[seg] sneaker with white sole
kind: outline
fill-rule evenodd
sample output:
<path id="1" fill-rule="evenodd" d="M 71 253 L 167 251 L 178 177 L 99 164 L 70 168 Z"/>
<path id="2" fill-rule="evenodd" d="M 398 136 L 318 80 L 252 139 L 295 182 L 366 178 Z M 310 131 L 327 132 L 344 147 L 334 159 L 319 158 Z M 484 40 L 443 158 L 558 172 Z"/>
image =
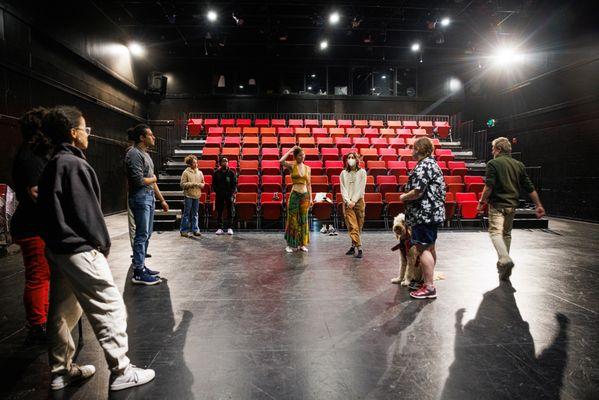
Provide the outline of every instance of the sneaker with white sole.
<path id="1" fill-rule="evenodd" d="M 233 235 L 234 233 L 232 229 L 230 227 L 227 231 L 227 235 Z"/>
<path id="2" fill-rule="evenodd" d="M 216 235 L 224 235 L 224 231 L 222 229 L 218 229 L 216 232 Z"/>
<path id="3" fill-rule="evenodd" d="M 309 251 L 307 247 L 305 246 L 301 246 L 299 249 L 300 251 L 308 253 L 307 252 Z"/>
<path id="4" fill-rule="evenodd" d="M 323 225 L 320 231 L 320 233 L 325 234 L 327 234 L 329 231 L 328 225 Z"/>
<path id="5" fill-rule="evenodd" d="M 77 364 L 73 363 L 69 372 L 65 374 L 56 375 L 52 376 L 51 381 L 51 390 L 60 390 L 64 388 L 73 383 L 88 379 L 94 375 L 96 371 L 95 367 L 92 365 L 88 365 L 78 366 Z"/>
<path id="6" fill-rule="evenodd" d="M 110 381 L 110 391 L 117 391 L 145 384 L 153 380 L 155 376 L 155 371 L 151 369 L 144 369 L 136 367 L 133 365 L 129 365 L 122 374 L 118 375 L 111 374 Z"/>
<path id="7" fill-rule="evenodd" d="M 331 225 L 328 231 L 329 236 L 337 236 L 338 234 L 338 233 L 335 228 Z"/>
<path id="8" fill-rule="evenodd" d="M 151 275 L 144 269 L 134 270 L 133 276 L 131 280 L 133 284 L 145 285 L 149 286 L 154 285 L 161 283 L 161 279 L 156 275 Z"/>
<path id="9" fill-rule="evenodd" d="M 288 246 L 285 249 L 286 252 L 289 253 L 293 253 L 295 251 L 292 247 Z"/>

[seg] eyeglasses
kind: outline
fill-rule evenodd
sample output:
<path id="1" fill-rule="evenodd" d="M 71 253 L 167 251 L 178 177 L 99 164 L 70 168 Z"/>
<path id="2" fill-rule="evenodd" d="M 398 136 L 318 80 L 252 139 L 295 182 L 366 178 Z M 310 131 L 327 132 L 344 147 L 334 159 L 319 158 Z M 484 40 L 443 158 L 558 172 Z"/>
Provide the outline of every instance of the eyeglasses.
<path id="1" fill-rule="evenodd" d="M 76 127 L 72 129 L 85 131 L 85 133 L 89 136 L 91 133 L 91 127 L 79 128 L 81 127 Z"/>

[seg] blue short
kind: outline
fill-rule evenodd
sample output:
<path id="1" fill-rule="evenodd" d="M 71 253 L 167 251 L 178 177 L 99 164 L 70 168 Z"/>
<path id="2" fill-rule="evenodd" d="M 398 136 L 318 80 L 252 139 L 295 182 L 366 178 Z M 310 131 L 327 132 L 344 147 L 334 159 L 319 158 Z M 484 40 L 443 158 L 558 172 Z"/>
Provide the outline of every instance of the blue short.
<path id="1" fill-rule="evenodd" d="M 434 223 L 432 224 L 419 224 L 412 227 L 412 232 L 411 243 L 414 245 L 421 245 L 427 247 L 434 245 L 436 241 L 437 237 L 437 233 L 439 224 Z"/>

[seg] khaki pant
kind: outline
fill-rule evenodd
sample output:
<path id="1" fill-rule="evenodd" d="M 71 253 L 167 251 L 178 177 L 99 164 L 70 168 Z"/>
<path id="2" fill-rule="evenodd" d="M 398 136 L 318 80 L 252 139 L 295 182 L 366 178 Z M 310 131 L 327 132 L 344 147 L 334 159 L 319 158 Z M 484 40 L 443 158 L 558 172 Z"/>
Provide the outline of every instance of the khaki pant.
<path id="1" fill-rule="evenodd" d="M 361 246 L 361 231 L 364 223 L 365 205 L 364 200 L 360 199 L 355 205 L 353 209 L 348 207 L 347 205 L 344 205 L 344 217 L 346 225 L 348 229 L 348 233 L 352 241 L 352 246 Z"/>
<path id="2" fill-rule="evenodd" d="M 498 254 L 499 263 L 503 265 L 512 261 L 509 255 L 511 243 L 511 234 L 515 213 L 515 209 L 510 207 L 502 208 L 496 208 L 489 204 L 488 216 L 489 214 L 489 233 L 493 244 Z"/>
<path id="3" fill-rule="evenodd" d="M 71 332 L 84 311 L 104 352 L 110 371 L 117 373 L 123 370 L 131 363 L 126 355 L 128 348 L 128 339 L 126 331 L 126 311 L 123 299 L 115 284 L 106 259 L 102 254 L 94 250 L 75 254 L 57 254 L 47 249 L 47 257 L 51 267 L 50 304 L 47 327 L 49 346 L 49 362 L 52 374 L 64 374 L 70 370 L 75 347 Z"/>

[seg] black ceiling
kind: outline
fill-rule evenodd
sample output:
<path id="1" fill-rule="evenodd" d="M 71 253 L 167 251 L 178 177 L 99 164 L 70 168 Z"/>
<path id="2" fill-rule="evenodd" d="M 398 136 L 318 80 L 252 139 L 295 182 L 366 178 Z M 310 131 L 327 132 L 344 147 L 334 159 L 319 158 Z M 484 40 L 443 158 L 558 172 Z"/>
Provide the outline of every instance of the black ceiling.
<path id="1" fill-rule="evenodd" d="M 209 2 L 176 0 L 154 1 L 96 1 L 91 3 L 106 15 L 127 38 L 144 43 L 154 57 L 177 58 L 265 59 L 364 60 L 386 61 L 412 59 L 419 56 L 410 51 L 411 44 L 416 41 L 422 44 L 423 51 L 427 56 L 470 53 L 480 51 L 489 41 L 520 33 L 530 20 L 530 15 L 542 0 L 466 0 L 341 1 L 334 2 L 309 0 L 289 1 L 213 1 Z M 328 23 L 328 14 L 336 10 L 341 16 L 340 22 L 334 27 Z M 209 22 L 205 16 L 209 8 L 219 13 L 217 22 Z M 443 29 L 438 22 L 446 16 L 452 19 L 451 25 Z M 325 52 L 318 49 L 318 43 L 325 38 L 330 46 Z"/>

